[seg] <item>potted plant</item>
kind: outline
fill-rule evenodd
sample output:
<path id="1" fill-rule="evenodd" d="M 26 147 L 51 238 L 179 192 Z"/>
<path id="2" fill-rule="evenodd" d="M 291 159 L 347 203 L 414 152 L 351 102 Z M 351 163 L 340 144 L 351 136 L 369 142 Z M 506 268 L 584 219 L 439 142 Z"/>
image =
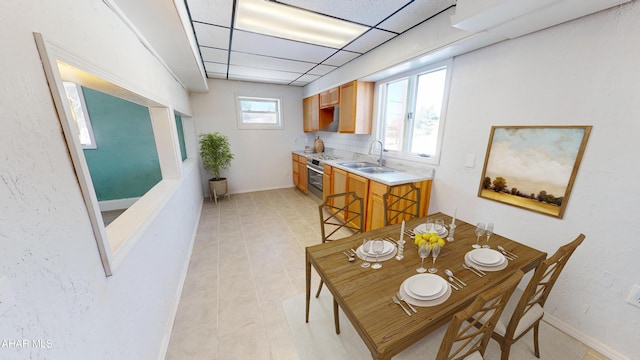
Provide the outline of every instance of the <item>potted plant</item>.
<path id="1" fill-rule="evenodd" d="M 224 169 L 228 169 L 234 156 L 231 152 L 227 136 L 216 132 L 214 133 L 206 133 L 200 135 L 200 155 L 202 159 L 203 165 L 206 171 L 214 175 L 209 181 L 209 188 L 212 196 L 220 196 L 226 194 L 228 190 L 227 185 L 227 179 L 220 176 L 220 171 Z"/>

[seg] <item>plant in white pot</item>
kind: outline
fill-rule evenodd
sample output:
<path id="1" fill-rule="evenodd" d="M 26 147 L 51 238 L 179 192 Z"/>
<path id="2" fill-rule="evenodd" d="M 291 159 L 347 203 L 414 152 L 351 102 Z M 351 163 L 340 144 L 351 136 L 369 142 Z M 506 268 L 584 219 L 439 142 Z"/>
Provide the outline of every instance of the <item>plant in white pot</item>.
<path id="1" fill-rule="evenodd" d="M 209 181 L 209 188 L 212 196 L 220 196 L 226 194 L 228 190 L 227 183 L 227 179 L 220 176 L 220 170 L 228 169 L 234 156 L 231 152 L 229 144 L 228 137 L 218 132 L 213 133 L 200 134 L 200 155 L 202 159 L 203 165 L 206 171 L 214 175 Z"/>

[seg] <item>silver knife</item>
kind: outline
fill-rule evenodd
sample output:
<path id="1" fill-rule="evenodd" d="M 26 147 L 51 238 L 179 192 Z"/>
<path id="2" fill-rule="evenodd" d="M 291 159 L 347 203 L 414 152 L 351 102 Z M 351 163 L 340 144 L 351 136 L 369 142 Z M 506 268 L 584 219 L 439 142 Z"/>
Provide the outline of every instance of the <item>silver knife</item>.
<path id="1" fill-rule="evenodd" d="M 399 300 L 405 302 L 414 313 L 417 313 L 417 310 L 408 302 L 403 298 L 399 292 L 397 292 L 397 296 Z"/>
<path id="2" fill-rule="evenodd" d="M 392 301 L 396 304 L 400 306 L 405 312 L 408 316 L 410 316 L 412 315 L 400 302 L 395 295 L 393 296 L 392 297 Z"/>

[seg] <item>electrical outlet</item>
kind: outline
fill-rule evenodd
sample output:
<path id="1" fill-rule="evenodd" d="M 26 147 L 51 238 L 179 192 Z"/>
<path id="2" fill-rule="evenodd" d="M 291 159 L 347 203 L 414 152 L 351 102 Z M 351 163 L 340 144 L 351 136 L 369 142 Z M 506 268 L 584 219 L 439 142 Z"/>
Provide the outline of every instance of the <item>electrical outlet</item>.
<path id="1" fill-rule="evenodd" d="M 0 317 L 13 306 L 15 305 L 15 298 L 11 284 L 10 279 L 6 277 L 0 277 Z"/>
<path id="2" fill-rule="evenodd" d="M 637 307 L 640 307 L 640 285 L 634 285 L 632 289 L 627 298 L 627 302 Z"/>
<path id="3" fill-rule="evenodd" d="M 468 154 L 466 159 L 465 166 L 465 167 L 469 168 L 473 168 L 475 165 L 475 158 L 476 158 L 475 154 Z"/>

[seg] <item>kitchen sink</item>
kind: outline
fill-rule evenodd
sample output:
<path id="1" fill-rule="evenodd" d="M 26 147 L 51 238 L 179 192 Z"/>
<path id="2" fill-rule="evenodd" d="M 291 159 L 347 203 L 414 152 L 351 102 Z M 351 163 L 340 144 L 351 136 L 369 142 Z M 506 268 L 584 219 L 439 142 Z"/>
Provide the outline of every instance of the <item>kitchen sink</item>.
<path id="1" fill-rule="evenodd" d="M 366 173 L 389 173 L 396 172 L 397 170 L 389 168 L 377 166 L 374 166 L 370 167 L 364 167 L 356 169 L 357 170 Z"/>
<path id="2" fill-rule="evenodd" d="M 377 164 L 365 162 L 347 162 L 338 164 L 351 169 L 355 169 L 359 170 L 363 168 L 366 168 L 377 167 Z"/>

